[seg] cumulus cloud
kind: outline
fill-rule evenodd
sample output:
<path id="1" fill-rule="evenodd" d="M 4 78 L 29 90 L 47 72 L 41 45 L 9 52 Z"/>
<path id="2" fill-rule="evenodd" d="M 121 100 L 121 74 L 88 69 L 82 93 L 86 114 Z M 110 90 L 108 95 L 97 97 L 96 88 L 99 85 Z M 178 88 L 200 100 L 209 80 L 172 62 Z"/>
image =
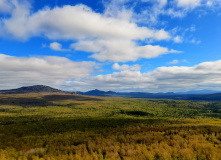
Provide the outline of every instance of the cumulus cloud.
<path id="1" fill-rule="evenodd" d="M 72 45 L 73 49 L 80 50 L 90 52 L 96 52 L 91 57 L 96 59 L 100 61 L 105 61 L 107 60 L 117 62 L 137 61 L 139 58 L 151 58 L 156 57 L 160 55 L 171 53 L 179 53 L 179 51 L 171 50 L 167 48 L 159 46 L 148 45 L 142 46 L 137 46 L 135 42 L 127 40 L 114 39 L 112 40 L 105 40 L 97 39 L 99 40 L 87 41 L 81 41 Z"/>
<path id="2" fill-rule="evenodd" d="M 36 57 L 31 57 L 27 58 L 23 57 L 17 57 L 0 54 L 0 89 L 10 88 L 29 85 L 38 84 L 52 85 L 52 86 L 64 84 L 66 80 L 74 79 L 78 79 L 87 76 L 92 72 L 94 67 L 96 66 L 96 62 L 75 62 L 63 57 L 49 56 L 40 58 Z"/>
<path id="3" fill-rule="evenodd" d="M 168 67 L 160 67 L 151 72 L 143 73 L 139 71 L 123 70 L 119 72 L 115 72 L 111 74 L 94 76 L 95 77 L 90 77 L 83 79 L 80 84 L 79 81 L 70 81 L 68 85 L 73 85 L 78 84 L 77 89 L 87 90 L 96 88 L 106 90 L 111 90 L 122 91 L 127 90 L 132 91 L 141 90 L 139 91 L 157 92 L 180 91 L 195 89 L 207 89 L 220 90 L 221 80 L 221 60 L 218 61 L 201 63 L 192 67 L 183 67 L 185 66 L 180 67 L 176 66 Z"/>
<path id="4" fill-rule="evenodd" d="M 68 51 L 68 49 L 63 49 L 61 44 L 57 42 L 52 42 L 54 43 L 50 43 L 49 48 L 50 46 L 50 49 L 57 51 Z"/>
<path id="5" fill-rule="evenodd" d="M 141 67 L 139 67 L 141 66 L 137 64 L 130 66 L 125 64 L 121 65 L 117 64 L 119 63 L 115 63 L 112 65 L 112 69 L 116 70 L 120 70 L 120 71 L 124 70 L 139 71 Z"/>
<path id="6" fill-rule="evenodd" d="M 10 1 L 13 5 L 13 9 L 10 14 L 11 16 L 4 18 L 1 19 L 0 24 L 0 30 L 3 32 L 0 32 L 1 33 L 0 36 L 8 37 L 13 38 L 11 37 L 16 37 L 20 40 L 27 38 L 25 37 L 24 36 L 28 30 L 26 30 L 28 26 L 26 26 L 27 24 L 27 19 L 30 14 L 30 9 L 31 7 L 29 3 L 25 1 L 19 2 L 21 1 L 15 0 L 12 1 Z"/>
<path id="7" fill-rule="evenodd" d="M 28 6 L 19 4 L 13 12 L 12 17 L 8 19 L 2 19 L 4 30 L 11 34 L 16 38 L 26 39 L 33 36 L 39 36 L 43 35 L 51 39 L 82 39 L 91 37 L 92 38 L 97 37 L 110 38 L 133 39 L 138 39 L 153 38 L 159 40 L 164 39 L 168 39 L 169 35 L 166 31 L 162 30 L 158 31 L 153 30 L 143 27 L 139 27 L 134 23 L 127 21 L 123 21 L 120 19 L 110 17 L 106 17 L 98 13 L 94 12 L 88 7 L 84 5 L 69 6 L 59 7 L 52 9 L 47 8 L 39 11 L 33 14 L 30 14 Z"/>
<path id="8" fill-rule="evenodd" d="M 67 5 L 62 7 L 57 7 L 52 9 L 46 8 L 33 13 L 30 10 L 30 5 L 21 3 L 15 0 L 15 8 L 12 12 L 12 17 L 3 18 L 0 27 L 2 31 L 0 35 L 8 37 L 13 37 L 20 40 L 26 40 L 32 37 L 44 36 L 51 40 L 72 40 L 76 42 L 70 46 L 75 50 L 79 50 L 93 53 L 90 57 L 100 61 L 112 61 L 119 62 L 134 61 L 140 58 L 152 58 L 164 54 L 170 53 L 173 51 L 163 47 L 150 45 L 141 46 L 137 45 L 136 41 L 145 41 L 149 39 L 157 41 L 170 39 L 171 37 L 169 33 L 163 29 L 156 30 L 145 27 L 139 26 L 134 22 L 130 21 L 131 17 L 128 10 L 122 11 L 115 16 L 111 16 L 107 14 L 107 9 L 104 14 L 97 13 L 87 6 L 81 4 L 74 6 Z M 54 42 L 50 44 L 50 48 L 57 51 L 65 51 L 59 43 Z M 158 2 L 165 5 L 167 1 L 163 0 Z"/>

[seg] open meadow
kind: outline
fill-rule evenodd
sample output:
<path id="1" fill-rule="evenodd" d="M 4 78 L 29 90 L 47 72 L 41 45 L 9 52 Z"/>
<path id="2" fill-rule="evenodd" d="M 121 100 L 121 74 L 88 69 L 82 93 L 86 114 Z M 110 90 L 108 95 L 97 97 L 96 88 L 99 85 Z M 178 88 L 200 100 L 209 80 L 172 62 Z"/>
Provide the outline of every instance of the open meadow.
<path id="1" fill-rule="evenodd" d="M 191 101 L 154 99 L 138 99 L 114 97 L 95 97 L 76 95 L 61 93 L 33 93 L 29 94 L 4 94 L 0 95 L 0 160 L 82 160 L 119 160 L 123 159 L 134 160 L 150 159 L 169 160 L 175 159 L 184 160 L 221 160 L 221 102 Z"/>

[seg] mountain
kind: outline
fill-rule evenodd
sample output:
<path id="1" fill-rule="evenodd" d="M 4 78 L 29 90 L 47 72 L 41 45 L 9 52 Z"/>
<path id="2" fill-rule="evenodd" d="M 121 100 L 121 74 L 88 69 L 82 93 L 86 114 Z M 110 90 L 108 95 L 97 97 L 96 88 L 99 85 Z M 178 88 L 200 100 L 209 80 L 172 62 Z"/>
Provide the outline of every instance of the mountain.
<path id="1" fill-rule="evenodd" d="M 34 93 L 49 92 L 64 92 L 62 91 L 48 86 L 40 85 L 33 85 L 35 86 L 30 86 L 18 88 L 17 89 L 5 90 L 0 90 L 0 93 L 3 94 L 12 94 L 27 93 Z"/>
<path id="2" fill-rule="evenodd" d="M 138 98 L 142 98 L 161 99 L 165 99 L 184 100 L 195 100 L 214 101 L 221 101 L 221 92 L 219 93 L 212 93 L 216 91 L 212 91 L 208 90 L 200 91 L 179 92 L 175 93 L 174 92 L 162 93 L 157 93 L 137 92 L 120 92 L 106 91 L 102 91 L 97 89 L 86 92 L 76 92 L 79 94 L 83 95 L 96 96 L 115 97 L 119 97 Z M 33 93 L 52 92 L 60 92 L 60 93 L 65 92 L 48 86 L 40 85 L 33 85 L 35 86 L 30 86 L 18 88 L 16 89 L 6 90 L 2 90 L 1 89 L 0 94 L 10 94 L 29 93 Z M 70 93 L 72 92 L 67 92 Z"/>
<path id="3" fill-rule="evenodd" d="M 220 101 L 221 99 L 221 93 L 215 93 L 211 94 L 207 94 L 197 95 L 193 94 L 190 98 L 189 96 L 189 100 L 198 100 L 213 101 Z"/>
<path id="4" fill-rule="evenodd" d="M 86 92 L 79 92 L 79 91 L 76 93 L 84 95 L 99 96 L 116 96 L 117 93 L 112 91 L 103 91 L 96 89 L 94 90 L 93 90 Z"/>
<path id="5" fill-rule="evenodd" d="M 137 92 L 119 92 L 107 91 L 103 91 L 95 89 L 87 92 L 77 92 L 78 94 L 87 95 L 98 96 L 115 97 L 119 97 L 138 98 L 144 98 L 161 99 L 165 99 L 184 100 L 196 100 L 215 101 L 221 101 L 221 93 L 213 93 L 216 91 L 205 90 L 205 92 L 202 91 L 204 90 L 194 91 L 185 92 L 181 92 L 173 93 L 175 92 L 161 93 L 155 93 Z"/>
<path id="6" fill-rule="evenodd" d="M 208 90 L 206 89 L 204 90 L 196 90 L 184 92 L 176 92 L 176 94 L 208 94 L 219 93 L 219 91 Z"/>

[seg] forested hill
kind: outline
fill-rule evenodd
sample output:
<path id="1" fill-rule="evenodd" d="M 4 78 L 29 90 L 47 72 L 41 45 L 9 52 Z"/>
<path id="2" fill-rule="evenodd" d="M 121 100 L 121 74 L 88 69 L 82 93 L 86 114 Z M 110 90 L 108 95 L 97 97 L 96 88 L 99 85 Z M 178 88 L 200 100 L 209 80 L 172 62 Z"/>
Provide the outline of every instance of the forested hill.
<path id="1" fill-rule="evenodd" d="M 17 89 L 5 90 L 0 90 L 0 93 L 3 94 L 13 94 L 28 93 L 33 93 L 48 92 L 64 92 L 62 91 L 48 86 L 40 85 L 33 85 L 35 86 L 30 86 L 18 88 Z"/>

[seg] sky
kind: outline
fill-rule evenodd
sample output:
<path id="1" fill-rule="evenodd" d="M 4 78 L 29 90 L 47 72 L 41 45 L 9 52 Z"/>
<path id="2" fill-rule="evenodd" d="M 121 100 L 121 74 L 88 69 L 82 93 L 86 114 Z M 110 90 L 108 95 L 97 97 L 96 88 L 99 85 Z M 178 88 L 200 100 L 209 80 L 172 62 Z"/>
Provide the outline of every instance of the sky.
<path id="1" fill-rule="evenodd" d="M 89 0 L 0 0 L 0 90 L 41 84 L 68 91 L 86 91 L 94 89 L 98 89 L 106 91 L 110 90 L 122 92 L 175 92 L 207 89 L 212 90 L 221 91 L 221 0 L 99 0 L 95 1 Z"/>

